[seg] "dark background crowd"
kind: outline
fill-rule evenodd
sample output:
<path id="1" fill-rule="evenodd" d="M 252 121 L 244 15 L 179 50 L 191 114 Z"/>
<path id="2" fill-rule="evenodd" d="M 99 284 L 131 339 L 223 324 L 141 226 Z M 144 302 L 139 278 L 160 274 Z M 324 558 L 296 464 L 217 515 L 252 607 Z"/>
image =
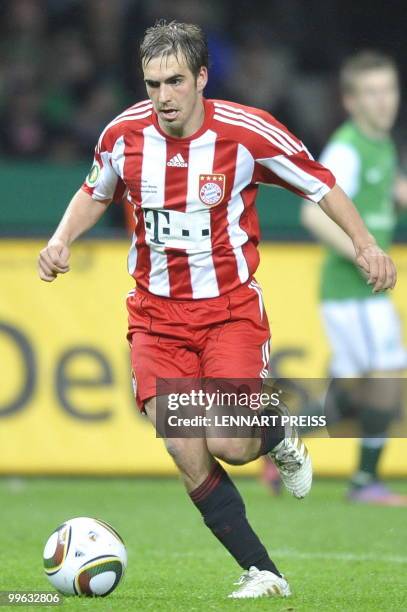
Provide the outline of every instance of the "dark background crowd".
<path id="1" fill-rule="evenodd" d="M 266 0 L 195 0 L 0 0 L 0 156 L 17 159 L 44 159 L 66 162 L 83 158 L 90 159 L 100 131 L 122 109 L 146 97 L 138 62 L 138 45 L 145 29 L 159 18 L 199 23 L 207 31 L 212 63 L 206 96 L 233 100 L 268 109 L 303 139 L 314 154 L 318 154 L 328 135 L 342 119 L 336 72 L 343 58 L 358 49 L 377 48 L 390 53 L 398 62 L 402 76 L 407 64 L 407 38 L 405 34 L 405 3 L 397 0 L 376 2 L 339 0 Z M 403 157 L 407 132 L 407 115 L 404 111 L 400 116 L 395 134 Z"/>

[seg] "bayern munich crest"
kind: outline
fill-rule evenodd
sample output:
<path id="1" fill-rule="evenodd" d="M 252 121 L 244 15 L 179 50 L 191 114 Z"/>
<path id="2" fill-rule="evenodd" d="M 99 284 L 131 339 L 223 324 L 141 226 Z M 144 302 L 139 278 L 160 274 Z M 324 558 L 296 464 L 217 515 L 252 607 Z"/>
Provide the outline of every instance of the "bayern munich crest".
<path id="1" fill-rule="evenodd" d="M 202 203 L 203 203 L 209 207 L 217 206 L 223 199 L 225 192 L 225 174 L 201 174 L 199 177 L 199 197 Z"/>

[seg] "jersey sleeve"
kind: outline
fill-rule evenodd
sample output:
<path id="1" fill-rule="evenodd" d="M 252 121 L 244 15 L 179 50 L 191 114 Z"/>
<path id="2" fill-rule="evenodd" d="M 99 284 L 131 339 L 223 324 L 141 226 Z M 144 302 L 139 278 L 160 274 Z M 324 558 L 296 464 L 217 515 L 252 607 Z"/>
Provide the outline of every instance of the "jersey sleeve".
<path id="1" fill-rule="evenodd" d="M 284 126 L 267 113 L 263 113 L 262 117 L 258 119 L 261 128 L 259 132 L 254 149 L 255 166 L 254 173 L 254 182 L 270 184 L 285 188 L 304 198 L 318 202 L 330 191 L 335 184 L 335 178 L 331 171 L 313 158 L 303 143 L 297 138 Z"/>
<path id="2" fill-rule="evenodd" d="M 328 168 L 335 174 L 337 182 L 340 186 L 351 199 L 355 197 L 359 189 L 360 180 L 361 162 L 360 158 L 355 148 L 349 144 L 337 142 L 332 142 L 327 145 L 323 151 L 320 158 L 321 163 Z"/>
<path id="3" fill-rule="evenodd" d="M 106 129 L 102 134 L 96 147 L 92 166 L 81 188 L 95 200 L 102 201 L 110 200 L 116 202 L 121 202 L 126 191 L 126 186 L 120 174 L 118 164 L 114 162 L 117 155 L 117 150 L 120 146 L 122 139 L 119 137 L 115 138 L 115 134 Z"/>

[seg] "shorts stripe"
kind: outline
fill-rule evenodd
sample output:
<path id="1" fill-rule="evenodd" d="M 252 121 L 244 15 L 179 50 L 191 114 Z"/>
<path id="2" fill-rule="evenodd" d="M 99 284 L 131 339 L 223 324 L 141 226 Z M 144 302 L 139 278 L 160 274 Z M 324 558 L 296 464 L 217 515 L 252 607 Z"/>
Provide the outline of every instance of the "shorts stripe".
<path id="1" fill-rule="evenodd" d="M 261 287 L 253 280 L 249 283 L 248 287 L 256 292 L 258 296 L 260 314 L 261 321 L 263 319 L 264 309 L 262 293 Z"/>
<path id="2" fill-rule="evenodd" d="M 268 340 L 263 343 L 261 349 L 262 351 L 262 355 L 263 367 L 260 373 L 260 377 L 262 378 L 266 378 L 268 376 L 269 372 L 269 340 Z"/>

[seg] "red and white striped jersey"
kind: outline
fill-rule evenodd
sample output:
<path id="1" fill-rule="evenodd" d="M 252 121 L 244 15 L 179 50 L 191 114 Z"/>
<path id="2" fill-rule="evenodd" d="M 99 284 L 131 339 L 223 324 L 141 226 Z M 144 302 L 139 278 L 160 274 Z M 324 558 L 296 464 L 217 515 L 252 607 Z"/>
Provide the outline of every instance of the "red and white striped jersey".
<path id="1" fill-rule="evenodd" d="M 121 200 L 125 195 L 133 207 L 136 225 L 128 260 L 129 271 L 139 287 L 154 294 L 179 299 L 209 298 L 227 293 L 250 278 L 258 266 L 259 227 L 255 203 L 259 183 L 275 184 L 317 202 L 334 186 L 335 180 L 331 172 L 314 160 L 304 145 L 270 114 L 261 110 L 226 101 L 204 99 L 205 119 L 200 129 L 188 138 L 171 137 L 162 131 L 150 101 L 143 101 L 129 108 L 113 120 L 102 133 L 96 147 L 94 164 L 82 188 L 96 200 Z"/>

